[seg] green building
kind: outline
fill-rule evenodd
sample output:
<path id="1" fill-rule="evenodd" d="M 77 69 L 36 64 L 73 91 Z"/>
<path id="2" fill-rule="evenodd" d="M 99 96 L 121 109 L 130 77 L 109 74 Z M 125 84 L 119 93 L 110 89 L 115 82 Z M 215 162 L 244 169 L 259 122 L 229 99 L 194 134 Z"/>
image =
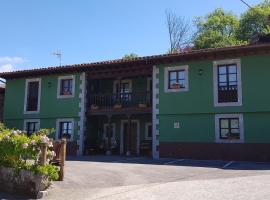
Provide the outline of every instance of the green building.
<path id="1" fill-rule="evenodd" d="M 170 54 L 74 65 L 67 66 L 1 73 L 0 77 L 6 79 L 6 86 L 4 110 L 4 122 L 9 128 L 24 129 L 29 135 L 41 128 L 52 128 L 56 129 L 50 136 L 58 139 L 65 136 L 68 140 L 68 155 L 84 155 L 100 153 L 134 155 L 151 155 L 155 158 L 162 157 L 171 157 L 205 159 L 252 160 L 270 160 L 270 96 L 267 91 L 270 84 L 270 44 L 258 44 L 214 49 L 209 49 Z"/>

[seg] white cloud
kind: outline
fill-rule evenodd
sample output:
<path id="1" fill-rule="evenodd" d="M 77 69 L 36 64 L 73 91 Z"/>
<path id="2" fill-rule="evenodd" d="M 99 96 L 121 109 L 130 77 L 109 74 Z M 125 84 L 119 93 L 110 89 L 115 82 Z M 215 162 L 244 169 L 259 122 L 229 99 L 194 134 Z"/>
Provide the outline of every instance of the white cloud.
<path id="1" fill-rule="evenodd" d="M 0 73 L 3 72 L 9 72 L 14 70 L 14 68 L 12 64 L 2 64 L 4 65 L 0 65 Z"/>
<path id="2" fill-rule="evenodd" d="M 16 65 L 21 64 L 27 62 L 27 60 L 21 57 L 15 56 L 0 56 L 0 73 L 2 72 L 6 72 L 15 71 L 16 69 Z"/>
<path id="3" fill-rule="evenodd" d="M 20 57 L 15 57 L 3 56 L 1 57 L 0 55 L 0 63 L 4 64 L 6 63 L 10 63 L 15 64 L 22 63 L 26 61 L 24 58 Z"/>

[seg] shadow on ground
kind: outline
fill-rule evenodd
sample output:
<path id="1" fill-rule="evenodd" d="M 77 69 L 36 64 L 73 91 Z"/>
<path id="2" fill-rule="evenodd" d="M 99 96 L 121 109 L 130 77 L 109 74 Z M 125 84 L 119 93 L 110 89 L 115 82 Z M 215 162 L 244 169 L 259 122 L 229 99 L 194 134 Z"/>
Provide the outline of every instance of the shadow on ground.
<path id="1" fill-rule="evenodd" d="M 70 161 L 83 161 L 90 162 L 113 163 L 118 163 L 139 164 L 158 165 L 179 166 L 198 167 L 211 168 L 215 168 L 227 170 L 270 170 L 270 162 L 256 162 L 234 161 L 212 160 L 198 160 L 184 159 L 162 158 L 158 159 L 154 159 L 147 157 L 136 157 L 116 156 L 93 155 L 93 156 L 68 157 L 67 160 Z"/>

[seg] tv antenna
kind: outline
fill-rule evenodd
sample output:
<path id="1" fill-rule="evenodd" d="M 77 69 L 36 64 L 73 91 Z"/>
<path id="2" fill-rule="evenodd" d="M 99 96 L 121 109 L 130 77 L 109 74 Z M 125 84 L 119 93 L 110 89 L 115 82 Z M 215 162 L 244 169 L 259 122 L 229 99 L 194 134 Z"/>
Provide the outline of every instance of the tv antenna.
<path id="1" fill-rule="evenodd" d="M 51 54 L 55 56 L 59 59 L 60 68 L 62 64 L 62 52 L 59 50 L 56 51 Z"/>

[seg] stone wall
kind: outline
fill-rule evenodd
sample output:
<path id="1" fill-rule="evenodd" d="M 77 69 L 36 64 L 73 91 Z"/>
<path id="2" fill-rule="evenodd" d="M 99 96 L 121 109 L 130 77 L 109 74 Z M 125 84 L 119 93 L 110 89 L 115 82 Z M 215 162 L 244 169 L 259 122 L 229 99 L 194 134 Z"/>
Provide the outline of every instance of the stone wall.
<path id="1" fill-rule="evenodd" d="M 24 195 L 31 198 L 36 198 L 38 194 L 39 191 L 43 191 L 47 189 L 49 187 L 50 183 L 50 182 L 46 176 L 42 175 L 34 174 L 33 172 L 26 170 L 21 170 L 20 172 L 16 172 L 13 168 L 0 167 L 0 191 L 15 194 L 19 194 Z"/>

